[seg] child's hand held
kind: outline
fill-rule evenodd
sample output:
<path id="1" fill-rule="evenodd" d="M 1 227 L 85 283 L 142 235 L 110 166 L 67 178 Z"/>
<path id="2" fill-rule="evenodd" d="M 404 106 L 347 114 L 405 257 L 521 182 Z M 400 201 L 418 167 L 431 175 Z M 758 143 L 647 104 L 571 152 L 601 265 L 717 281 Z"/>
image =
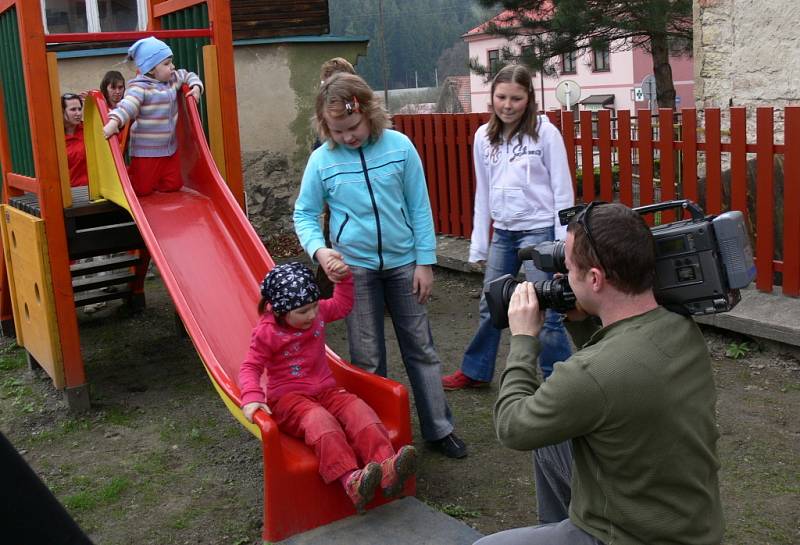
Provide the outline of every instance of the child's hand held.
<path id="1" fill-rule="evenodd" d="M 106 124 L 103 128 L 104 137 L 107 139 L 119 132 L 119 125 L 117 120 L 112 118 Z"/>
<path id="2" fill-rule="evenodd" d="M 259 409 L 263 410 L 268 414 L 272 414 L 270 408 L 266 403 L 258 402 L 253 402 L 245 404 L 242 408 L 242 410 L 246 419 L 253 424 L 253 416 L 255 412 Z"/>
<path id="3" fill-rule="evenodd" d="M 199 101 L 201 93 L 201 91 L 199 86 L 195 85 L 196 86 L 192 86 L 189 92 L 187 92 L 186 97 L 192 97 L 197 101 Z"/>

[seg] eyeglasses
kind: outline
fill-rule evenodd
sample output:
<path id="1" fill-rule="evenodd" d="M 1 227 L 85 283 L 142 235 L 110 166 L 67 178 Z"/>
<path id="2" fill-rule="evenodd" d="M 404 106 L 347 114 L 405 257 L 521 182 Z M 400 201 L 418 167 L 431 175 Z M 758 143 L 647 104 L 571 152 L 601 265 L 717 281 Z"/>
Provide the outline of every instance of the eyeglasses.
<path id="1" fill-rule="evenodd" d="M 60 96 L 62 100 L 66 100 L 81 99 L 80 95 L 73 93 L 66 93 Z"/>
<path id="2" fill-rule="evenodd" d="M 601 205 L 609 204 L 607 202 L 601 201 L 592 201 L 580 212 L 572 220 L 581 225 L 587 237 L 590 247 L 594 253 L 596 255 L 600 265 L 608 275 L 608 270 L 604 264 L 602 258 L 588 224 L 590 214 L 593 209 Z"/>

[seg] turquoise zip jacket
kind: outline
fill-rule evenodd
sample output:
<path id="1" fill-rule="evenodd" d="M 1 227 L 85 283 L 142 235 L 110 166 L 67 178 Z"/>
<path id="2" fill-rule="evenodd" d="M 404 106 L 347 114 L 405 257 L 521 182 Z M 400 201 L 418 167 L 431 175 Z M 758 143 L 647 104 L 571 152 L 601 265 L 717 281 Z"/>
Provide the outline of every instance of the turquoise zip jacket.
<path id="1" fill-rule="evenodd" d="M 318 249 L 326 247 L 319 219 L 326 202 L 330 209 L 330 236 L 333 249 L 341 253 L 347 264 L 375 270 L 391 269 L 414 262 L 419 266 L 436 263 L 434 228 L 426 183 L 420 159 L 411 141 L 401 133 L 386 128 L 378 139 L 353 150 L 340 144 L 331 150 L 327 142 L 310 154 L 293 214 L 296 233 L 305 251 L 312 257 Z"/>

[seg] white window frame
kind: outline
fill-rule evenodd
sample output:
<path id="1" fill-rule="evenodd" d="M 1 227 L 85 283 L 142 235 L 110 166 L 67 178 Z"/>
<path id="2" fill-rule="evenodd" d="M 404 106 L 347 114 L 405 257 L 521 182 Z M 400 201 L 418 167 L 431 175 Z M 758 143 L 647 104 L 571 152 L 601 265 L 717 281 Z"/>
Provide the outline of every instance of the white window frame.
<path id="1" fill-rule="evenodd" d="M 86 8 L 87 24 L 87 32 L 92 33 L 97 33 L 101 32 L 99 15 L 98 0 L 83 0 Z M 147 30 L 148 16 L 148 0 L 136 0 L 137 6 L 137 30 L 142 31 Z M 40 0 L 42 16 L 42 22 L 45 30 L 45 34 L 49 34 L 47 24 L 45 0 Z"/>

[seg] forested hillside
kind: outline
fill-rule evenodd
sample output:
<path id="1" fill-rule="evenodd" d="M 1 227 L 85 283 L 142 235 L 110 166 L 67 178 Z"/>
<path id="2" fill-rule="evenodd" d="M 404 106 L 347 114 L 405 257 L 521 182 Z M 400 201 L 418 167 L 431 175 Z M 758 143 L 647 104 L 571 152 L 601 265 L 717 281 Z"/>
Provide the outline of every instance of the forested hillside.
<path id="1" fill-rule="evenodd" d="M 419 87 L 434 86 L 437 68 L 439 84 L 448 75 L 468 73 L 466 45 L 460 36 L 493 14 L 480 8 L 474 0 L 383 0 L 386 48 L 389 88 L 415 87 L 415 71 Z M 383 89 L 379 32 L 379 0 L 329 0 L 331 33 L 335 35 L 366 36 L 370 38 L 368 56 L 359 60 L 357 70 L 375 89 Z"/>

